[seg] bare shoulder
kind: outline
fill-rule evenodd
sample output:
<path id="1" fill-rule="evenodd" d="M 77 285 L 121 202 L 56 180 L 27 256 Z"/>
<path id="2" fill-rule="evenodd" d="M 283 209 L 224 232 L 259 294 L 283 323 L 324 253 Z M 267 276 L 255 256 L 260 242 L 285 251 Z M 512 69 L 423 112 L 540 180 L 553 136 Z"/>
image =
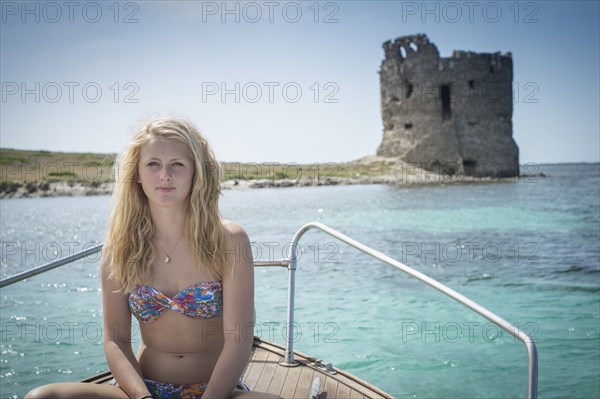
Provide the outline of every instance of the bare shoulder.
<path id="1" fill-rule="evenodd" d="M 228 220 L 223 220 L 223 225 L 226 231 L 234 243 L 239 242 L 245 243 L 249 241 L 246 231 L 242 227 L 242 226 L 235 222 Z"/>
<path id="2" fill-rule="evenodd" d="M 252 252 L 249 239 L 244 229 L 237 223 L 227 220 L 223 220 L 223 225 L 226 233 L 229 237 L 228 244 L 227 257 L 233 265 L 240 264 L 244 264 L 249 266 L 253 264 Z M 247 268 L 239 268 L 233 267 L 234 273 L 235 274 L 239 273 Z M 249 267 L 250 270 L 254 268 Z"/>

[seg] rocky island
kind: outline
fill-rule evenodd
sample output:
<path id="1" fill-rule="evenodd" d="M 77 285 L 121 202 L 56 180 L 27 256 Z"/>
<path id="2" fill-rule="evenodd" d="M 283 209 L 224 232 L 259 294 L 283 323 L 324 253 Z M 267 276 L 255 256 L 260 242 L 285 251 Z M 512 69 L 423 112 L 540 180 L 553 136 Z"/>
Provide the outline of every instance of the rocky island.
<path id="1" fill-rule="evenodd" d="M 223 162 L 215 167 L 220 168 L 223 189 L 244 189 L 274 187 L 295 187 L 349 184 L 379 184 L 402 185 L 468 183 L 514 180 L 520 178 L 518 148 L 512 136 L 512 57 L 510 53 L 483 54 L 456 50 L 450 58 L 440 57 L 437 47 L 423 34 L 402 37 L 383 43 L 384 55 L 380 71 L 381 109 L 384 128 L 383 139 L 376 153 L 351 162 L 302 164 L 269 162 L 255 163 Z M 116 154 L 70 153 L 0 149 L 0 198 L 13 198 L 82 195 L 109 195 L 112 191 L 114 181 L 113 168 Z"/>

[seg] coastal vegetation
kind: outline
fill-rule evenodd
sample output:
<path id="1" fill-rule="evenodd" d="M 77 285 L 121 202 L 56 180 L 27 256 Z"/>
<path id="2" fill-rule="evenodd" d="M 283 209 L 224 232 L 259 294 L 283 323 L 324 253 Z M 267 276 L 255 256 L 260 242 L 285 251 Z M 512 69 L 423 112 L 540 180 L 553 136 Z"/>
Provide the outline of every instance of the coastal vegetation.
<path id="1" fill-rule="evenodd" d="M 293 162 L 222 162 L 218 165 L 206 166 L 220 169 L 223 189 L 304 186 L 313 186 L 347 184 L 428 184 L 489 181 L 495 179 L 450 175 L 424 170 L 416 165 L 406 164 L 397 159 L 371 155 L 354 161 L 338 163 L 330 162 L 301 164 Z M 112 192 L 116 154 L 61 152 L 0 148 L 0 198 L 8 198 L 71 195 L 106 195 Z"/>

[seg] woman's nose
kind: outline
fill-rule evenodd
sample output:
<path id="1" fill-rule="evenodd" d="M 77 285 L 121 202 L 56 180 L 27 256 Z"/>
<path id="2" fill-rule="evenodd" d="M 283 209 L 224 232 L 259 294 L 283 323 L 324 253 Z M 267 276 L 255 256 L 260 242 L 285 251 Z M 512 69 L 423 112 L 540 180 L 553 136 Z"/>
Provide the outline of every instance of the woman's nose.
<path id="1" fill-rule="evenodd" d="M 161 172 L 160 177 L 161 181 L 170 181 L 172 177 L 170 168 L 167 166 L 165 166 L 165 167 L 161 169 Z"/>

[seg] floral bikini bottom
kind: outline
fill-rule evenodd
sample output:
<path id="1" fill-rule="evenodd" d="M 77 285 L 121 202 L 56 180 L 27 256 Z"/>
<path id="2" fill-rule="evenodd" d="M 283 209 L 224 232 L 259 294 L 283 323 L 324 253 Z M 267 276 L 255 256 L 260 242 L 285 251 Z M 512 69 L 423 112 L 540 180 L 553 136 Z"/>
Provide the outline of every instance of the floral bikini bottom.
<path id="1" fill-rule="evenodd" d="M 206 389 L 206 383 L 198 384 L 188 384 L 178 385 L 150 380 L 148 379 L 144 379 L 145 383 L 154 399 L 197 399 L 201 398 Z M 236 386 L 237 389 L 248 391 L 251 389 L 241 380 L 239 380 Z"/>

